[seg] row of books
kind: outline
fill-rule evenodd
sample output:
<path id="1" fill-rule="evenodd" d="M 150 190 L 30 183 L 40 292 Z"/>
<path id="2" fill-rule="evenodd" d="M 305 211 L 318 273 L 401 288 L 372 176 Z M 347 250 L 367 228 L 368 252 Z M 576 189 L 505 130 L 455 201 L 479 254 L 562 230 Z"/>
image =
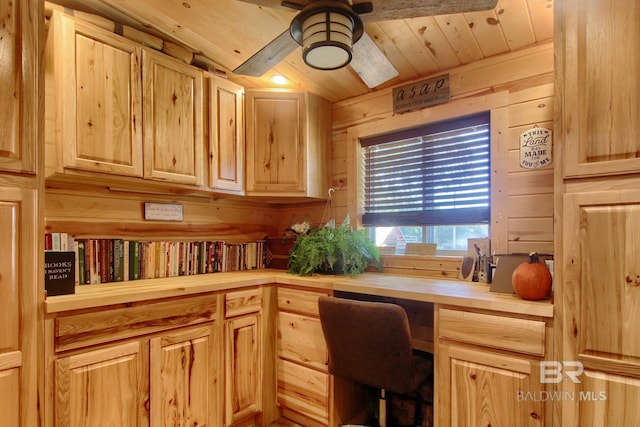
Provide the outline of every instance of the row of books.
<path id="1" fill-rule="evenodd" d="M 45 237 L 45 250 L 74 252 L 75 262 L 75 284 L 81 285 L 190 275 L 265 268 L 266 245 L 264 241 L 257 241 L 242 243 L 230 243 L 223 241 L 142 241 L 122 239 L 76 239 L 64 233 L 48 233 Z"/>

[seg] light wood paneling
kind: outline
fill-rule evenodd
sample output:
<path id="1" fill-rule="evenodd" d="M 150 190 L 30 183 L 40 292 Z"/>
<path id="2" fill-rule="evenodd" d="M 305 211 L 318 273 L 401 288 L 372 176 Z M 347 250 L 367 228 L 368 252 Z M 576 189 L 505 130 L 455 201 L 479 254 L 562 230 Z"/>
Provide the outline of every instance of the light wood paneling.
<path id="1" fill-rule="evenodd" d="M 495 10 L 439 16 L 431 16 L 366 23 L 365 30 L 399 72 L 398 77 L 378 87 L 386 88 L 431 74 L 445 71 L 478 60 L 508 53 L 519 53 L 525 48 L 549 41 L 553 36 L 553 1 L 527 0 L 500 0 Z M 214 61 L 218 69 L 233 70 L 265 45 L 287 29 L 296 12 L 292 9 L 263 7 L 236 0 L 217 0 L 214 4 L 205 1 L 193 0 L 186 3 L 154 0 L 142 0 L 124 3 L 116 0 L 54 0 L 58 4 L 106 16 L 119 23 L 160 37 L 165 41 L 183 46 Z M 274 86 L 269 79 L 272 73 L 284 74 L 292 82 L 289 87 L 318 94 L 333 102 L 359 96 L 374 91 L 366 86 L 350 66 L 329 72 L 310 69 L 302 60 L 299 48 L 263 76 L 256 78 L 229 74 L 231 79 L 247 88 L 266 88 Z M 537 67 L 541 64 L 532 57 L 530 67 Z M 495 77 L 499 81 L 503 76 L 487 74 L 487 78 Z M 466 84 L 475 85 L 472 78 Z"/>
<path id="2" fill-rule="evenodd" d="M 550 167 L 533 171 L 519 168 L 519 134 L 535 125 L 553 128 L 553 50 L 551 45 L 542 45 L 524 52 L 502 55 L 450 70 L 452 101 L 444 105 L 398 115 L 392 113 L 391 92 L 386 88 L 370 94 L 333 104 L 332 185 L 336 190 L 333 194 L 329 218 L 340 220 L 349 213 L 352 224 L 358 223 L 359 211 L 356 207 L 361 196 L 356 190 L 359 171 L 357 154 L 349 151 L 355 143 L 352 135 L 363 136 L 377 134 L 489 109 L 492 113 L 492 247 L 497 253 L 528 252 L 534 250 L 553 253 L 553 172 Z M 281 229 L 288 226 L 289 212 L 302 213 L 321 222 L 323 217 L 319 215 L 319 205 L 307 207 L 289 207 L 281 209 Z M 386 271 L 401 274 L 402 265 L 385 257 Z M 425 274 L 456 277 L 455 266 L 449 274 L 447 269 L 437 268 Z M 499 101 L 483 95 L 488 89 L 504 91 L 505 97 Z M 426 272 L 405 270 L 411 274 L 421 274 Z M 535 56 L 536 67 L 531 68 L 531 62 Z"/>
<path id="3" fill-rule="evenodd" d="M 214 200 L 200 197 L 178 196 L 169 198 L 165 195 L 138 193 L 131 193 L 124 189 L 108 189 L 104 188 L 72 185 L 49 189 L 45 196 L 45 222 L 46 230 L 52 232 L 67 232 L 78 237 L 123 237 L 153 240 L 192 240 L 215 239 L 234 241 L 241 241 L 261 239 L 268 235 L 279 235 L 276 227 L 277 209 L 263 204 L 226 200 Z M 183 221 L 179 222 L 144 221 L 144 202 L 177 203 L 183 205 Z"/>

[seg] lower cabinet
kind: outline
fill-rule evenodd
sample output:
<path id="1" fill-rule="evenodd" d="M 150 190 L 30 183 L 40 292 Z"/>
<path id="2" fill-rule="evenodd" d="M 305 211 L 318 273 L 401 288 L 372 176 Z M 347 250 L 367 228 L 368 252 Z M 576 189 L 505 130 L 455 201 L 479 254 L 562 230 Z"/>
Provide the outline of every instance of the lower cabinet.
<path id="1" fill-rule="evenodd" d="M 74 427 L 131 426 L 222 426 L 222 352 L 220 324 L 217 318 L 219 294 L 204 294 L 184 298 L 116 305 L 105 308 L 50 314 L 44 324 L 49 332 L 46 356 L 51 375 L 47 377 L 47 388 L 52 390 L 52 404 L 46 404 L 44 426 Z"/>
<path id="2" fill-rule="evenodd" d="M 225 354 L 225 426 L 237 425 L 242 420 L 255 416 L 260 412 L 262 399 L 261 395 L 262 385 L 260 380 L 261 376 L 261 340 L 260 317 L 258 313 L 239 317 L 226 321 Z"/>
<path id="3" fill-rule="evenodd" d="M 168 333 L 150 340 L 150 427 L 171 426 L 213 426 L 219 423 L 217 415 L 221 413 L 217 406 L 220 397 L 217 390 L 218 372 L 216 353 L 216 328 L 209 324 Z"/>
<path id="4" fill-rule="evenodd" d="M 328 355 L 319 318 L 317 301 L 319 296 L 328 293 L 279 286 L 277 292 L 278 315 L 277 324 L 277 400 L 284 417 L 305 426 L 330 426 L 331 414 L 330 398 L 332 381 L 327 369 Z"/>
<path id="5" fill-rule="evenodd" d="M 57 426 L 158 426 L 215 425 L 215 408 L 219 395 L 216 390 L 216 359 L 214 351 L 215 329 L 213 322 L 202 326 L 181 329 L 168 333 L 60 357 L 55 362 L 55 418 Z"/>
<path id="6" fill-rule="evenodd" d="M 225 371 L 224 426 L 249 426 L 257 423 L 256 418 L 262 410 L 262 385 L 263 353 L 261 320 L 262 304 L 262 288 L 258 287 L 225 293 L 224 361 Z"/>
<path id="7" fill-rule="evenodd" d="M 135 341 L 59 358 L 55 364 L 55 418 L 57 426 L 68 426 L 81 427 L 113 425 L 130 426 L 148 426 L 146 405 L 148 398 L 148 374 L 144 371 L 148 360 L 148 353 L 144 348 L 144 341 Z"/>
<path id="8" fill-rule="evenodd" d="M 438 308 L 438 331 L 436 385 L 437 391 L 436 424 L 442 426 L 460 427 L 473 426 L 511 427 L 528 426 L 550 426 L 552 415 L 549 396 L 550 391 L 549 384 L 541 384 L 540 363 L 547 352 L 545 338 L 547 326 L 543 320 L 532 320 L 492 314 L 469 312 L 446 308 Z"/>

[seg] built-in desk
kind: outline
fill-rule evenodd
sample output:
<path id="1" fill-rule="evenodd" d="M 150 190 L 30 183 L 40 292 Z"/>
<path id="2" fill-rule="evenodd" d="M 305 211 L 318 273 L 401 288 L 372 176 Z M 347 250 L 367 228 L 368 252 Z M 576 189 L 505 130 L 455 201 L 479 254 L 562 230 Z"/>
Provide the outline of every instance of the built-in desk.
<path id="1" fill-rule="evenodd" d="M 211 399 L 191 399 L 187 402 L 198 407 L 177 407 L 200 425 L 286 425 L 283 416 L 307 427 L 333 426 L 345 421 L 360 403 L 356 386 L 330 376 L 326 371 L 326 352 L 317 314 L 317 297 L 322 294 L 392 301 L 404 306 L 409 315 L 415 348 L 435 354 L 436 374 L 435 416 L 441 426 L 478 425 L 500 417 L 512 426 L 525 425 L 534 418 L 539 425 L 549 425 L 550 404 L 539 402 L 518 402 L 513 390 L 529 390 L 540 393 L 546 386 L 539 384 L 538 365 L 542 359 L 552 359 L 553 304 L 549 301 L 529 302 L 512 295 L 491 293 L 485 284 L 367 272 L 357 277 L 318 275 L 303 278 L 280 270 L 258 270 L 80 286 L 74 295 L 53 296 L 45 300 L 45 342 L 47 401 L 44 426 L 50 426 L 74 419 L 73 408 L 90 398 L 126 412 L 123 418 L 139 424 L 171 424 L 165 408 L 167 385 L 184 389 L 197 384 Z M 187 352 L 195 363 L 193 379 L 181 368 L 177 355 Z M 245 405 L 237 411 L 232 397 L 242 392 Z M 125 375 L 117 382 L 100 382 L 101 376 Z"/>
<path id="2" fill-rule="evenodd" d="M 238 272 L 197 275 L 82 286 L 76 287 L 76 294 L 50 297 L 45 300 L 46 313 L 53 313 L 86 308 L 90 308 L 155 299 L 168 298 L 234 289 L 250 286 L 273 284 L 282 284 L 302 286 L 333 291 L 341 291 L 458 306 L 473 309 L 488 310 L 521 315 L 528 315 L 553 318 L 553 304 L 548 300 L 536 302 L 522 300 L 514 295 L 489 292 L 489 285 L 469 282 L 408 276 L 397 276 L 380 273 L 366 273 L 353 278 L 343 276 L 319 275 L 305 277 L 289 274 L 281 270 L 256 270 Z"/>

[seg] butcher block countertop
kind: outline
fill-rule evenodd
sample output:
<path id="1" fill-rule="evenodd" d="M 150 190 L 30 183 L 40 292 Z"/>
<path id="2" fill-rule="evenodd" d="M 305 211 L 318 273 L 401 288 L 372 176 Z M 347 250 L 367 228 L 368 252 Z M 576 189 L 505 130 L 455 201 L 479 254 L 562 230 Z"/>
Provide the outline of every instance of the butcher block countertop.
<path id="1" fill-rule="evenodd" d="M 213 292 L 232 290 L 254 285 L 282 284 L 397 298 L 480 309 L 553 318 L 553 305 L 550 300 L 532 302 L 523 300 L 514 295 L 490 292 L 488 285 L 470 282 L 380 273 L 366 273 L 353 278 L 347 276 L 317 275 L 306 277 L 289 274 L 282 270 L 254 270 L 237 272 L 207 274 L 94 285 L 77 286 L 75 294 L 48 297 L 45 301 L 46 313 L 55 313 L 111 305 Z"/>

